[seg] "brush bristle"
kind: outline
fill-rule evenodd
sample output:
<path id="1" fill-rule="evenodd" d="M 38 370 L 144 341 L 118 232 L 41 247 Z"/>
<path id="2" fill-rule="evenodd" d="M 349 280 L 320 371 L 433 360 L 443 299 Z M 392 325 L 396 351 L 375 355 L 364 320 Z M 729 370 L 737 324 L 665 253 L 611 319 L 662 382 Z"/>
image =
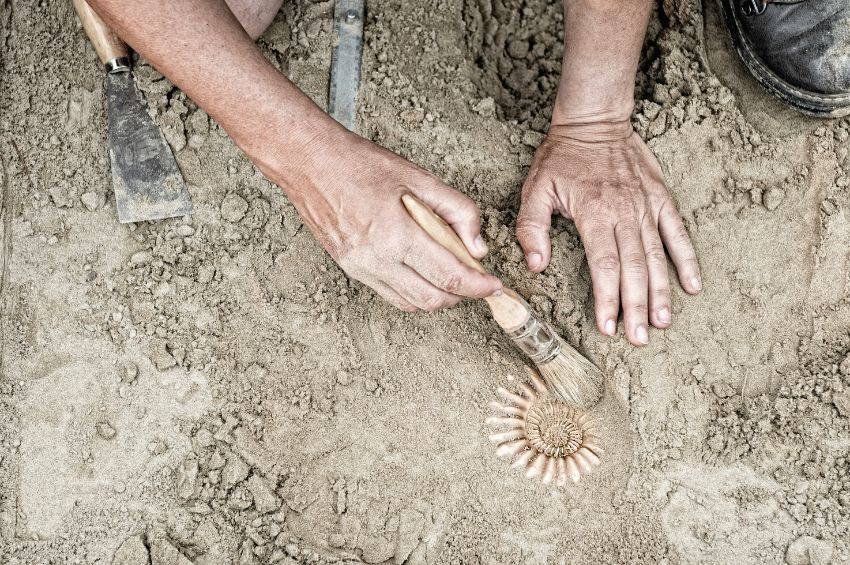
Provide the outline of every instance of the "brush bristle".
<path id="1" fill-rule="evenodd" d="M 602 394 L 604 380 L 602 372 L 593 364 L 567 343 L 560 339 L 561 345 L 560 352 L 551 360 L 538 366 L 539 371 L 549 389 L 563 401 L 581 408 L 589 408 L 598 402 Z"/>

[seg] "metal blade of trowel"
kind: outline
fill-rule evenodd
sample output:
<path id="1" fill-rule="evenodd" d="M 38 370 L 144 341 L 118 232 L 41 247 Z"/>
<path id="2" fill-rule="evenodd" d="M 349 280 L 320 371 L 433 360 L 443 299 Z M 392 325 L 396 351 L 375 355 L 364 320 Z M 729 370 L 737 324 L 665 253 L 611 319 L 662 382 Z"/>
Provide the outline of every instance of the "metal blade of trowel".
<path id="1" fill-rule="evenodd" d="M 360 80 L 363 42 L 363 31 L 365 11 L 365 0 L 336 0 L 334 14 L 336 41 L 332 56 L 328 110 L 329 114 L 349 130 L 355 131 L 356 103 Z"/>
<path id="2" fill-rule="evenodd" d="M 148 114 L 146 103 L 137 87 L 130 68 L 127 47 L 106 25 L 84 0 L 73 0 L 75 8 L 87 34 L 106 70 L 106 100 L 108 123 L 108 135 L 113 183 L 119 221 L 123 223 L 153 220 L 186 215 L 192 212 L 191 198 L 174 157 L 162 133 Z"/>
<path id="3" fill-rule="evenodd" d="M 191 198 L 175 159 L 160 129 L 153 123 L 141 94 L 138 90 L 131 72 L 114 71 L 107 74 L 106 89 L 109 140 L 112 175 L 119 220 L 122 223 L 161 219 L 192 214 Z"/>

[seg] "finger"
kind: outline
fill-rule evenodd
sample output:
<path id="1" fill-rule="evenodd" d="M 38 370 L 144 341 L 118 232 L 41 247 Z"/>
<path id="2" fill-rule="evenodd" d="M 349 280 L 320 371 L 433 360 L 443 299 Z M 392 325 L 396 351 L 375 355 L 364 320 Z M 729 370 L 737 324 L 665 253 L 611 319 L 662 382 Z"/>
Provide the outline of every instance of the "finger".
<path id="1" fill-rule="evenodd" d="M 392 271 L 385 276 L 384 281 L 389 286 L 402 298 L 418 308 L 429 312 L 454 306 L 461 301 L 463 297 L 448 293 L 438 288 L 426 280 L 409 266 L 399 263 Z"/>
<path id="2" fill-rule="evenodd" d="M 647 309 L 648 295 L 648 277 L 646 256 L 637 222 L 630 220 L 624 220 L 615 227 L 615 234 L 621 262 L 621 296 L 626 337 L 632 344 L 640 346 L 648 343 Z"/>
<path id="3" fill-rule="evenodd" d="M 387 284 L 381 281 L 379 281 L 369 285 L 376 293 L 389 303 L 403 311 L 412 313 L 418 311 L 419 309 L 403 298 Z"/>
<path id="4" fill-rule="evenodd" d="M 445 248 L 436 242 L 425 233 L 420 231 L 421 236 L 415 237 L 403 262 L 436 287 L 450 294 L 473 298 L 481 298 L 490 296 L 502 289 L 502 282 L 497 278 L 488 274 L 483 274 L 464 264 Z"/>
<path id="5" fill-rule="evenodd" d="M 641 237 L 646 259 L 648 278 L 649 293 L 648 297 L 649 315 L 651 323 L 656 327 L 661 329 L 669 327 L 671 319 L 670 287 L 666 256 L 662 242 L 656 226 L 650 221 L 645 221 L 641 229 Z"/>
<path id="6" fill-rule="evenodd" d="M 411 188 L 411 192 L 426 204 L 448 224 L 452 227 L 464 243 L 466 247 L 475 258 L 480 259 L 489 251 L 480 231 L 480 212 L 478 207 L 471 199 L 437 180 L 437 187 L 429 186 L 427 190 L 420 190 L 416 187 Z"/>
<path id="7" fill-rule="evenodd" d="M 659 215 L 658 225 L 661 238 L 676 268 L 681 285 L 689 294 L 697 294 L 701 292 L 702 286 L 699 264 L 694 249 L 687 231 L 672 199 L 668 199 L 662 206 Z"/>
<path id="8" fill-rule="evenodd" d="M 534 272 L 541 272 L 548 266 L 551 256 L 551 245 L 549 233 L 551 226 L 551 219 L 554 209 L 554 201 L 551 186 L 546 186 L 531 179 L 527 179 L 522 194 L 522 200 L 517 220 L 517 237 L 524 252 L 529 269 Z"/>
<path id="9" fill-rule="evenodd" d="M 617 320 L 619 310 L 620 276 L 620 261 L 613 226 L 604 222 L 598 221 L 592 224 L 577 225 L 584 245 L 592 280 L 596 316 L 598 329 L 605 335 L 613 336 L 616 332 Z"/>

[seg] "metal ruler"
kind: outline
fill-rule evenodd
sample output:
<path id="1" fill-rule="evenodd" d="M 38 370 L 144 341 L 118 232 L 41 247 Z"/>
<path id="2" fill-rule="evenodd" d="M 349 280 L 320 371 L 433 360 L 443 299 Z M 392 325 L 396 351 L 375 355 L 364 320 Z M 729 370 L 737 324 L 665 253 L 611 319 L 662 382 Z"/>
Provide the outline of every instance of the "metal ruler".
<path id="1" fill-rule="evenodd" d="M 334 18 L 335 25 L 336 41 L 332 56 L 328 110 L 329 114 L 350 131 L 355 131 L 356 103 L 360 80 L 363 43 L 363 31 L 365 11 L 365 0 L 336 0 Z"/>

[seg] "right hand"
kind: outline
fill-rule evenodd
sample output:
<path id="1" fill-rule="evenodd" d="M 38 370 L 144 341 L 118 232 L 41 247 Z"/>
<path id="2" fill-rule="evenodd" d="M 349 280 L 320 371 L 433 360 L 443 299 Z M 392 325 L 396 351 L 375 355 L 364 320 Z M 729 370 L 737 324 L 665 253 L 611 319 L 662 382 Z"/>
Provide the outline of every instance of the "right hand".
<path id="1" fill-rule="evenodd" d="M 266 174 L 285 188 L 302 218 L 322 245 L 348 275 L 369 286 L 390 303 L 405 311 L 432 311 L 453 306 L 466 297 L 480 298 L 489 296 L 503 289 L 501 281 L 492 275 L 482 274 L 465 265 L 423 231 L 408 214 L 401 200 L 402 195 L 410 193 L 427 204 L 455 230 L 473 256 L 480 259 L 488 252 L 480 233 L 479 209 L 471 199 L 451 188 L 435 176 L 407 160 L 363 138 L 347 132 L 341 136 L 333 135 L 318 142 L 316 147 L 307 147 L 297 175 L 280 178 L 271 171 Z"/>

